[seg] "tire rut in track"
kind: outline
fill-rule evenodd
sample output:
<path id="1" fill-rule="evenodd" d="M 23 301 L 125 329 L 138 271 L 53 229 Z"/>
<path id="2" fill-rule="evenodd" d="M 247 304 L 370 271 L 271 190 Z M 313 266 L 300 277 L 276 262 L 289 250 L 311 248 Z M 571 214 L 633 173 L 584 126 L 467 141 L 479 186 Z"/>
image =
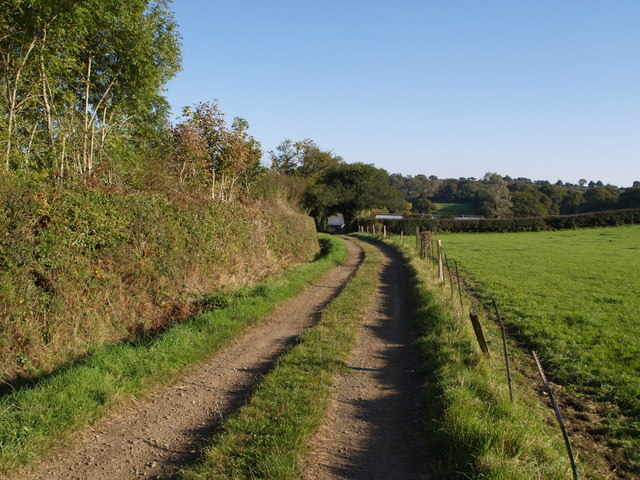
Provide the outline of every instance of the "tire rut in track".
<path id="1" fill-rule="evenodd" d="M 417 361 L 412 346 L 414 336 L 411 321 L 411 310 L 404 271 L 399 256 L 387 247 L 380 247 L 384 256 L 380 282 L 366 318 L 357 338 L 357 345 L 349 360 L 350 372 L 337 377 L 325 419 L 314 436 L 302 478 L 306 480 L 351 479 L 417 480 L 430 478 L 426 464 L 426 454 L 421 435 L 422 421 Z"/>
<path id="2" fill-rule="evenodd" d="M 272 313 L 238 339 L 233 341 L 217 355 L 180 378 L 171 386 L 156 390 L 148 398 L 111 415 L 77 435 L 72 445 L 39 464 L 16 475 L 15 479 L 111 480 L 140 478 L 162 480 L 175 478 L 179 468 L 197 461 L 201 449 L 220 425 L 224 418 L 240 406 L 260 377 L 268 372 L 276 358 L 286 350 L 303 330 L 314 324 L 327 304 L 338 295 L 361 263 L 362 252 L 353 242 L 346 240 L 349 256 L 344 265 L 334 268 L 298 296 L 283 303 Z"/>

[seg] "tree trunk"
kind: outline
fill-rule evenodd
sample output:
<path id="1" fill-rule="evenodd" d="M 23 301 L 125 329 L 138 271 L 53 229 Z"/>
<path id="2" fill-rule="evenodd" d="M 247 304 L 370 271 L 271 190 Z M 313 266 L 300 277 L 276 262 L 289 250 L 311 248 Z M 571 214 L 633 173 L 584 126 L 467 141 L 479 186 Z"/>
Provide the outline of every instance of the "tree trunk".
<path id="1" fill-rule="evenodd" d="M 89 123 L 89 104 L 90 82 L 91 77 L 92 57 L 89 57 L 87 67 L 87 72 L 85 90 L 85 104 L 84 117 L 83 140 L 83 147 L 82 158 L 81 173 L 85 173 L 88 167 L 88 151 Z"/>
<path id="2" fill-rule="evenodd" d="M 34 137 L 37 130 L 38 123 L 36 122 L 31 132 L 28 145 L 27 148 L 25 160 L 25 166 L 28 170 L 29 164 L 29 159 L 31 151 L 31 149 Z"/>
<path id="3" fill-rule="evenodd" d="M 225 189 L 226 175 L 223 173 L 219 183 L 220 183 L 219 193 L 218 198 L 223 201 L 225 200 L 225 195 L 224 197 Z"/>
<path id="4" fill-rule="evenodd" d="M 22 72 L 27 62 L 28 58 L 36 43 L 38 37 L 34 37 L 29 46 L 16 71 L 12 90 L 7 83 L 8 97 L 8 123 L 6 136 L 7 138 L 7 142 L 5 156 L 5 164 L 6 170 L 9 170 L 10 164 L 10 156 L 12 145 L 12 134 L 15 117 L 15 113 L 17 109 L 17 94 Z M 7 59 L 5 63 L 8 69 L 10 63 L 9 56 L 6 54 Z"/>
<path id="5" fill-rule="evenodd" d="M 211 173 L 212 172 L 211 192 L 212 200 L 215 200 L 215 189 L 216 175 L 215 168 L 212 167 Z"/>
<path id="6" fill-rule="evenodd" d="M 63 137 L 62 146 L 62 150 L 60 166 L 60 182 L 61 184 L 63 179 L 64 173 L 64 165 L 66 153 L 66 140 L 67 136 L 65 134 Z"/>
<path id="7" fill-rule="evenodd" d="M 101 125 L 100 136 L 100 141 L 99 152 L 104 152 L 106 140 L 107 130 L 106 115 L 107 117 L 107 107 L 105 106 L 103 110 Z"/>
<path id="8" fill-rule="evenodd" d="M 232 179 L 229 189 L 228 196 L 228 200 L 229 202 L 233 202 L 234 198 L 234 190 L 236 182 L 237 182 L 238 176 L 234 176 Z"/>
<path id="9" fill-rule="evenodd" d="M 92 175 L 93 165 L 94 141 L 95 143 L 95 121 L 91 122 L 91 133 L 90 146 L 88 164 L 88 175 L 90 176 Z"/>
<path id="10" fill-rule="evenodd" d="M 42 95 L 45 117 L 47 125 L 48 141 L 49 145 L 53 145 L 54 141 L 53 128 L 53 124 L 51 110 L 51 106 L 49 100 L 49 88 L 46 76 L 46 72 L 44 64 L 44 58 L 42 53 L 40 58 L 41 64 L 41 81 Z"/>
<path id="11" fill-rule="evenodd" d="M 5 167 L 8 171 L 10 167 L 10 154 L 12 146 L 12 131 L 13 125 L 14 111 L 12 107 L 10 107 L 9 112 L 8 124 L 7 129 L 7 134 L 5 158 Z"/>

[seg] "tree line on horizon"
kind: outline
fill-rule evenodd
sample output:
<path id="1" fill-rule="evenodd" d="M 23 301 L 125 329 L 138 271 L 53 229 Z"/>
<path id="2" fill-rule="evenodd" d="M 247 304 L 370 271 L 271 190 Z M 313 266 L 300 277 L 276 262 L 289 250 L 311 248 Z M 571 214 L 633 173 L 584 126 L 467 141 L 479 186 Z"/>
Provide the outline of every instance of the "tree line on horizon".
<path id="1" fill-rule="evenodd" d="M 393 186 L 402 192 L 404 196 L 418 206 L 419 213 L 433 213 L 432 202 L 447 203 L 468 203 L 480 214 L 490 218 L 531 217 L 581 213 L 640 207 L 640 181 L 634 181 L 633 187 L 624 189 L 613 185 L 604 185 L 601 181 L 595 182 L 582 179 L 577 184 L 565 183 L 559 180 L 554 184 L 544 180 L 533 181 L 527 178 L 513 178 L 489 172 L 482 179 L 470 178 L 455 178 L 440 179 L 435 176 L 418 175 L 414 176 L 390 175 L 390 181 Z"/>
<path id="2" fill-rule="evenodd" d="M 467 204 L 478 214 L 490 218 L 536 217 L 593 212 L 640 207 L 640 181 L 635 181 L 633 187 L 626 189 L 582 179 L 576 185 L 559 181 L 554 184 L 543 180 L 533 181 L 526 178 L 513 178 L 489 172 L 481 179 L 472 178 L 440 179 L 436 176 L 389 174 L 383 169 L 364 163 L 345 163 L 343 158 L 319 147 L 313 140 L 307 139 L 296 142 L 286 138 L 274 151 L 269 152 L 271 175 L 289 178 L 288 190 L 297 192 L 294 200 L 316 218 L 319 228 L 323 228 L 328 216 L 337 213 L 343 214 L 347 225 L 359 216 L 369 216 L 373 213 L 382 211 L 406 214 L 433 214 L 436 210 L 434 203 L 450 203 Z"/>

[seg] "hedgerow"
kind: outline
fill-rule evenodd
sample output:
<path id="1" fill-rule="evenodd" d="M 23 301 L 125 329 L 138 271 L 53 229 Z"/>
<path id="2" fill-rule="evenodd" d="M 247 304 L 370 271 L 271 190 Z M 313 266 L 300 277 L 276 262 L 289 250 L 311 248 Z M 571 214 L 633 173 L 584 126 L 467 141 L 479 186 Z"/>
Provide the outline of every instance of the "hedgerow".
<path id="1" fill-rule="evenodd" d="M 640 223 L 640 209 L 625 209 L 609 211 L 586 213 L 581 214 L 523 218 L 501 218 L 497 219 L 485 218 L 452 219 L 448 218 L 427 218 L 417 217 L 398 220 L 359 220 L 358 224 L 368 227 L 376 226 L 379 230 L 384 225 L 389 233 L 398 233 L 412 234 L 416 228 L 438 232 L 458 233 L 487 232 L 522 232 L 585 228 Z"/>

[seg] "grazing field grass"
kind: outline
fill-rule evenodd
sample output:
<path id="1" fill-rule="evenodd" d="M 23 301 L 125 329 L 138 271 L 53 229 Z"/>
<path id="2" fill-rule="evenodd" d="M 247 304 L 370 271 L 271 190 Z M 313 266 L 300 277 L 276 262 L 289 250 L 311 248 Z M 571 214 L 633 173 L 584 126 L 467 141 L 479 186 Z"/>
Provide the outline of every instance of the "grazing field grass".
<path id="1" fill-rule="evenodd" d="M 583 402 L 596 401 L 604 421 L 591 425 L 591 433 L 603 436 L 612 448 L 623 455 L 621 468 L 633 476 L 640 474 L 640 226 L 623 226 L 607 228 L 551 232 L 496 234 L 438 234 L 448 257 L 459 261 L 473 289 L 483 298 L 495 297 L 501 304 L 511 334 L 526 346 L 539 352 L 553 380 L 568 387 L 569 392 Z"/>
<path id="2" fill-rule="evenodd" d="M 228 341 L 273 309 L 278 302 L 301 292 L 307 284 L 319 278 L 325 271 L 345 261 L 348 253 L 341 240 L 322 234 L 320 241 L 323 250 L 317 261 L 289 268 L 287 273 L 270 279 L 254 287 L 205 299 L 204 304 L 218 308 L 200 314 L 157 335 L 135 342 L 99 348 L 85 359 L 42 380 L 32 387 L 25 387 L 0 399 L 0 474 L 13 471 L 54 446 L 61 445 L 72 432 L 95 420 L 119 403 L 125 403 L 133 397 L 143 395 L 145 391 L 176 376 L 182 369 L 215 353 Z"/>
<path id="3" fill-rule="evenodd" d="M 457 216 L 462 215 L 475 215 L 477 214 L 476 210 L 472 204 L 466 203 L 439 203 L 433 202 L 436 209 L 436 214 L 445 215 L 453 215 Z"/>
<path id="4" fill-rule="evenodd" d="M 368 307 L 378 281 L 381 256 L 376 248 L 361 243 L 366 256 L 358 271 L 339 296 L 325 310 L 318 325 L 306 331 L 297 346 L 278 360 L 275 368 L 257 388 L 249 402 L 224 424 L 221 432 L 206 451 L 200 464 L 183 472 L 182 478 L 190 480 L 219 479 L 247 479 L 292 480 L 299 477 L 303 456 L 307 449 L 311 435 L 323 418 L 333 383 L 333 375 L 345 370 L 348 356 L 355 343 L 355 335 Z"/>

